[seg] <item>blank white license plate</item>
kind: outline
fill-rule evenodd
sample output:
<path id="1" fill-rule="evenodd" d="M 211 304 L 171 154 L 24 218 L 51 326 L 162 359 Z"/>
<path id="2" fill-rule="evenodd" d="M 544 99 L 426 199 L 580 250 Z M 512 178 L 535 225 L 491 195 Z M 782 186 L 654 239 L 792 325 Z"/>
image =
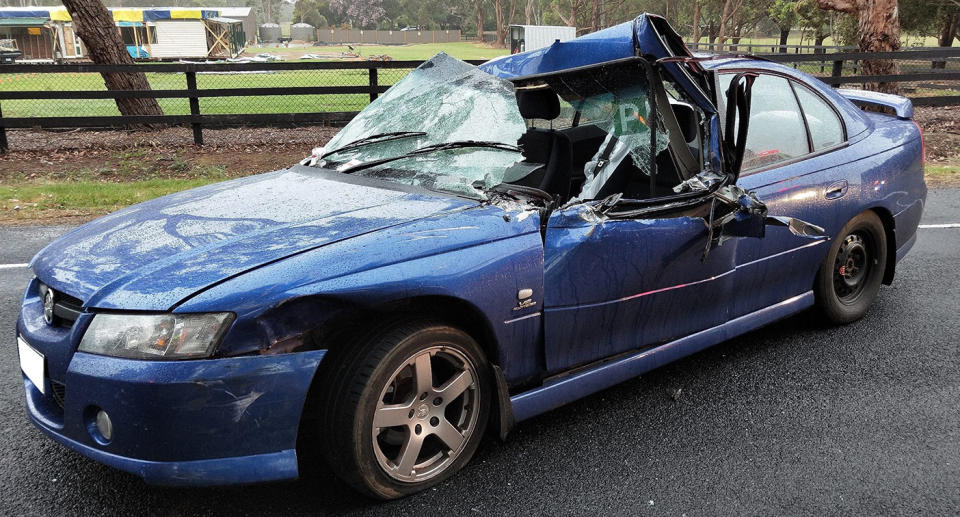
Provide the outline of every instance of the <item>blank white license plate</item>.
<path id="1" fill-rule="evenodd" d="M 27 377 L 36 387 L 40 392 L 45 394 L 45 384 L 44 380 L 45 368 L 44 356 L 33 348 L 18 336 L 17 340 L 18 344 L 20 364 L 22 370 Z"/>

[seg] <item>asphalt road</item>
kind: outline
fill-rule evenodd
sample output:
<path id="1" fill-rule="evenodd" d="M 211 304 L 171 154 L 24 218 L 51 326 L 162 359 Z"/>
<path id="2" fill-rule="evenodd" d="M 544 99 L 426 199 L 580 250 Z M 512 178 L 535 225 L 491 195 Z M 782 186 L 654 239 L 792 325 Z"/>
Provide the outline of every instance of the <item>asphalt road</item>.
<path id="1" fill-rule="evenodd" d="M 519 425 L 504 444 L 488 439 L 470 465 L 454 479 L 428 492 L 387 504 L 363 500 L 322 470 L 294 483 L 212 489 L 168 489 L 149 487 L 133 476 L 94 463 L 44 437 L 26 419 L 13 330 L 21 293 L 31 274 L 24 268 L 0 269 L 0 514 L 33 515 L 107 514 L 212 515 L 352 513 L 378 515 L 419 514 L 423 515 L 640 514 L 688 515 L 741 514 L 956 514 L 960 507 L 960 259 L 960 228 L 922 229 L 916 246 L 900 265 L 893 285 L 882 289 L 879 299 L 865 319 L 844 327 L 827 327 L 808 311 Z M 66 228 L 0 229 L 0 264 L 21 263 Z M 960 223 L 960 190 L 932 190 L 923 224 Z"/>

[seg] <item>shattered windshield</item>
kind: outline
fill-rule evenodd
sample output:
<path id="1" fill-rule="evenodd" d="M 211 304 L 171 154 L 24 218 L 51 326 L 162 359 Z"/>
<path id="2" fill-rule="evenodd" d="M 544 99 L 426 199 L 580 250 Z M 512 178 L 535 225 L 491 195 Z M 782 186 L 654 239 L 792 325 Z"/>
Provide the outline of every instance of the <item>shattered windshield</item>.
<path id="1" fill-rule="evenodd" d="M 515 145 L 526 128 L 518 108 L 512 83 L 492 76 L 441 52 L 410 73 L 362 111 L 323 148 L 315 150 L 309 163 L 345 171 L 362 164 L 402 156 L 424 147 L 449 142 L 480 141 Z M 517 152 L 479 147 L 440 150 L 357 170 L 356 175 L 374 177 L 430 188 L 477 196 L 479 191 L 503 183 L 508 172 L 523 157 Z"/>

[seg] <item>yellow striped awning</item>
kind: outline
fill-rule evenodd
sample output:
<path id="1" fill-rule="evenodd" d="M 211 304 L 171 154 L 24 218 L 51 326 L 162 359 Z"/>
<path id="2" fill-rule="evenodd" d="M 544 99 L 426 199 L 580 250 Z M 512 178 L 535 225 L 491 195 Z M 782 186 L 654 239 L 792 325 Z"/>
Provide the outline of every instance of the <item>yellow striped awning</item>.
<path id="1" fill-rule="evenodd" d="M 201 9 L 170 9 L 170 19 L 203 19 L 203 14 Z"/>
<path id="2" fill-rule="evenodd" d="M 115 21 L 142 22 L 143 20 L 143 11 L 139 9 L 113 9 L 112 14 Z"/>
<path id="3" fill-rule="evenodd" d="M 64 7 L 59 9 L 50 9 L 49 16 L 52 21 L 71 21 L 71 18 L 68 12 Z"/>

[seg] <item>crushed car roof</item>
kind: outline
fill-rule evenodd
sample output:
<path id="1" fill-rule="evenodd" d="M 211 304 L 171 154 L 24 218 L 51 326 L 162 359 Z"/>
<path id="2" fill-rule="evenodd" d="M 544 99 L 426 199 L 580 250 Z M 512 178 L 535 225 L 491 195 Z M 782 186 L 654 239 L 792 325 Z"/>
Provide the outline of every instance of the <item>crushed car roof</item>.
<path id="1" fill-rule="evenodd" d="M 545 74 L 605 63 L 621 59 L 639 56 L 651 61 L 667 58 L 693 58 L 692 54 L 685 46 L 682 39 L 661 16 L 645 13 L 632 20 L 564 42 L 556 41 L 548 47 L 502 57 L 484 63 L 478 68 L 492 75 L 506 79 Z M 673 62 L 663 66 L 687 92 L 694 96 L 702 108 L 712 111 L 712 106 L 706 94 L 698 83 L 703 84 L 703 77 L 698 77 L 703 69 L 696 63 L 685 65 Z M 686 71 L 681 70 L 681 66 L 686 66 Z"/>
<path id="2" fill-rule="evenodd" d="M 659 16 L 645 13 L 632 20 L 564 42 L 558 40 L 548 47 L 501 57 L 490 61 L 480 66 L 484 71 L 503 78 L 509 78 L 548 73 L 637 56 L 651 57 L 657 59 L 679 55 L 692 56 L 686 48 L 679 49 L 676 45 L 671 46 L 667 40 L 673 37 L 682 42 L 665 20 Z"/>

